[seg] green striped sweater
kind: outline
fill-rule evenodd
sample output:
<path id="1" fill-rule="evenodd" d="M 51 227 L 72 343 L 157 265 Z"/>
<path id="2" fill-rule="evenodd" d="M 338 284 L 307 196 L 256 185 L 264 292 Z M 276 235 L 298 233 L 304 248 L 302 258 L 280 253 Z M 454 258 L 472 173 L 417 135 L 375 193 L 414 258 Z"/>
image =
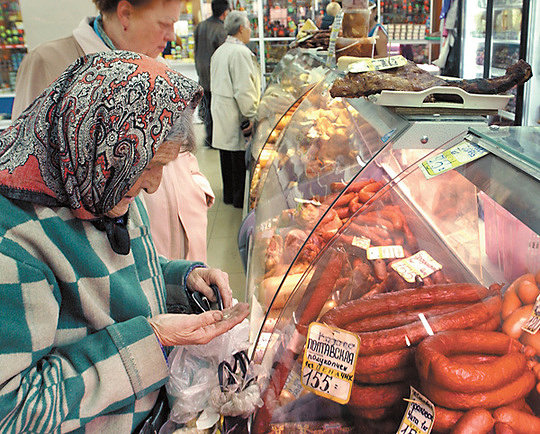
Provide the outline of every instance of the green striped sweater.
<path id="1" fill-rule="evenodd" d="M 0 195 L 0 433 L 81 431 L 86 432 L 126 433 L 133 431 L 153 407 L 159 389 L 168 379 L 167 366 L 158 342 L 146 318 L 166 311 L 165 301 L 181 303 L 185 276 L 193 263 L 186 261 L 169 261 L 157 257 L 148 229 L 148 218 L 138 198 L 131 207 L 128 225 L 131 240 L 131 251 L 126 257 L 113 252 L 105 234 L 89 223 L 75 218 L 68 208 L 50 208 L 23 202 L 11 201 Z"/>

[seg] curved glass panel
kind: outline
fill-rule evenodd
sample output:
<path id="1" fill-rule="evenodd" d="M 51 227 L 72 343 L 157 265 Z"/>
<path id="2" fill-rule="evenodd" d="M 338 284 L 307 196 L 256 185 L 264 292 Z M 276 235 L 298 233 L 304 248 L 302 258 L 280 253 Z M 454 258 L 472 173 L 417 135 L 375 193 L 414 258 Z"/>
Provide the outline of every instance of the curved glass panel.
<path id="1" fill-rule="evenodd" d="M 330 240 L 304 268 L 279 307 L 280 293 L 272 299 L 253 357 L 267 375 L 263 382 L 263 405 L 254 418 L 252 433 L 334 429 L 340 432 L 400 432 L 412 386 L 434 405 L 434 432 L 449 431 L 466 411 L 479 407 L 488 410 L 508 405 L 517 406 L 516 423 L 524 423 L 526 412 L 539 416 L 534 367 L 539 357 L 531 334 L 509 325 L 509 317 L 521 308 L 525 319 L 532 315 L 532 304 L 540 292 L 535 278 L 540 270 L 540 200 L 540 182 L 509 159 L 491 153 L 430 178 L 421 167 L 440 161 L 440 154 L 466 142 L 483 144 L 483 137 L 466 132 L 438 146 L 404 143 L 398 138 L 387 144 L 348 184 L 344 191 L 335 199 L 302 246 L 284 280 L 289 279 L 320 236 L 328 231 L 325 225 L 332 220 L 339 227 Z M 331 326 L 359 337 L 352 381 L 344 387 L 338 369 L 321 369 L 337 358 L 337 341 L 323 346 L 316 335 L 308 335 L 308 327 L 315 321 L 332 336 Z M 350 394 L 342 405 L 331 398 L 333 388 L 349 387 Z M 476 369 L 484 376 L 464 379 L 459 375 Z M 318 358 L 317 363 L 303 364 L 305 354 Z M 523 142 L 519 145 L 530 149 L 536 144 Z M 503 366 L 512 366 L 511 374 Z"/>
<path id="2" fill-rule="evenodd" d="M 338 217 L 324 222 L 324 231 L 314 237 L 316 241 L 305 248 L 293 267 L 289 268 L 297 254 L 332 202 L 346 185 L 383 146 L 387 139 L 398 135 L 409 126 L 407 122 L 383 108 L 375 106 L 368 102 L 358 110 L 351 104 L 351 100 L 330 97 L 329 90 L 337 74 L 331 73 L 308 93 L 292 116 L 288 125 L 277 139 L 275 149 L 261 173 L 260 196 L 255 215 L 256 222 L 251 242 L 248 269 L 248 298 L 252 304 L 252 326 L 256 331 L 271 303 L 273 308 L 267 315 L 275 321 L 288 296 L 313 259 L 342 224 Z M 380 121 L 384 116 L 372 116 L 377 110 L 384 110 L 388 123 Z M 270 327 L 272 321 L 268 318 L 265 326 Z"/>

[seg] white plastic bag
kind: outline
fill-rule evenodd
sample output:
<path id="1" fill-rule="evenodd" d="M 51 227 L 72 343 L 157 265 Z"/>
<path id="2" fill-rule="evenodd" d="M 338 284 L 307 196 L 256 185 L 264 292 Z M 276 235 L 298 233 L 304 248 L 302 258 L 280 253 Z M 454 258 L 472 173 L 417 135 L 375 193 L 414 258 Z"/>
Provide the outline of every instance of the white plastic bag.
<path id="1" fill-rule="evenodd" d="M 171 407 L 170 420 L 181 424 L 186 423 L 194 418 L 208 406 L 211 391 L 219 385 L 217 372 L 219 363 L 224 360 L 228 360 L 235 352 L 246 350 L 249 346 L 249 321 L 246 319 L 229 331 L 215 338 L 207 344 L 175 347 L 169 356 L 170 374 L 166 387 Z"/>

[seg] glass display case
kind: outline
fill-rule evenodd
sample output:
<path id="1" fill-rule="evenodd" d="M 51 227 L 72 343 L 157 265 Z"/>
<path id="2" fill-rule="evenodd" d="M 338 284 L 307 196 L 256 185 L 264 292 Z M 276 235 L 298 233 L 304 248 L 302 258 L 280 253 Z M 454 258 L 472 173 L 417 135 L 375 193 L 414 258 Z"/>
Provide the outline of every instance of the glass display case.
<path id="1" fill-rule="evenodd" d="M 249 201 L 250 209 L 254 208 L 257 199 L 260 186 L 261 174 L 275 149 L 275 143 L 281 132 L 287 125 L 292 115 L 308 91 L 326 75 L 329 71 L 324 64 L 325 60 L 311 50 L 294 49 L 288 52 L 281 60 L 268 81 L 266 89 L 258 108 L 256 129 L 251 144 L 251 156 Z"/>
<path id="2" fill-rule="evenodd" d="M 253 307 L 251 321 L 254 330 L 258 330 L 265 312 L 272 305 L 270 315 L 276 319 L 295 285 L 313 259 L 347 218 L 347 209 L 324 217 L 323 225 L 317 225 L 330 205 L 347 183 L 388 141 L 402 133 L 409 126 L 407 121 L 388 110 L 362 99 L 356 100 L 330 97 L 329 89 L 338 74 L 331 72 L 306 95 L 292 116 L 288 125 L 281 133 L 261 173 L 261 180 L 247 269 L 247 300 L 251 301 Z M 297 256 L 310 234 L 312 242 Z M 359 208 L 362 201 L 356 201 L 349 209 Z M 311 233 L 317 227 L 316 233 Z"/>
<path id="3" fill-rule="evenodd" d="M 274 162 L 262 195 L 249 280 L 254 292 L 254 311 L 263 317 L 252 359 L 262 366 L 263 405 L 253 419 L 252 432 L 426 432 L 448 432 L 455 426 L 484 420 L 489 430 L 497 423 L 536 432 L 540 414 L 537 366 L 540 358 L 538 310 L 533 306 L 540 292 L 540 128 L 475 126 L 460 133 L 447 122 L 432 123 L 426 137 L 436 131 L 445 140 L 412 140 L 408 134 L 415 124 L 391 137 L 378 153 L 358 139 L 363 136 L 348 137 L 342 161 L 327 172 L 319 170 L 313 180 L 297 152 L 304 134 L 290 135 L 296 145 L 284 146 Z M 366 100 L 342 101 L 335 103 L 354 117 L 354 125 L 378 126 L 362 116 L 373 108 Z M 282 255 L 289 254 L 287 270 L 279 272 L 275 288 L 264 292 L 272 270 L 279 270 L 280 261 L 273 255 L 282 238 Z M 293 256 L 285 251 L 290 233 L 299 246 Z M 348 157 L 361 159 L 371 152 L 369 164 L 352 164 Z M 299 110 L 294 114 L 308 120 L 311 110 Z M 284 142 L 294 127 L 293 121 L 283 135 Z M 308 104 L 316 93 L 312 92 L 302 104 Z M 305 230 L 299 222 L 313 221 Z M 332 100 L 325 110 L 333 110 Z"/>

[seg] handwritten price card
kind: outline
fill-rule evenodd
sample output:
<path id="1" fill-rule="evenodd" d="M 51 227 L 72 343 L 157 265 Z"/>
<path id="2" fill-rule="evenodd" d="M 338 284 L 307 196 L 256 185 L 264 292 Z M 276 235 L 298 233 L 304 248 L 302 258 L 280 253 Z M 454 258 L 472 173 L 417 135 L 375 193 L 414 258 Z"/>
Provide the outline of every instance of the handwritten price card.
<path id="1" fill-rule="evenodd" d="M 489 153 L 479 146 L 467 140 L 465 140 L 460 143 L 438 155 L 420 163 L 419 166 L 427 179 L 429 179 L 477 159 Z"/>
<path id="2" fill-rule="evenodd" d="M 429 434 L 432 429 L 434 421 L 435 413 L 434 405 L 423 395 L 411 386 L 410 389 L 410 399 L 407 399 L 408 405 L 397 434 Z"/>
<path id="3" fill-rule="evenodd" d="M 359 338 L 353 333 L 314 322 L 309 326 L 302 367 L 302 384 L 304 388 L 314 393 L 342 404 L 348 403 L 352 388 L 359 345 Z"/>

